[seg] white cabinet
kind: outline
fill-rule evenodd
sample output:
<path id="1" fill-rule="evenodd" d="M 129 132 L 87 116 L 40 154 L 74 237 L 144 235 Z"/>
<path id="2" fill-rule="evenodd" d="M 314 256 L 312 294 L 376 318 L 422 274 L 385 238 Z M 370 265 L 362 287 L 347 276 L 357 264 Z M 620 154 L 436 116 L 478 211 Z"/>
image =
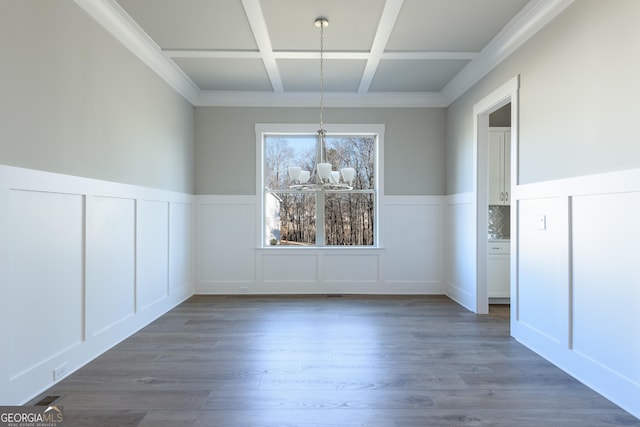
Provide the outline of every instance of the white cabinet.
<path id="1" fill-rule="evenodd" d="M 488 241 L 488 247 L 487 270 L 487 289 L 489 298 L 510 298 L 510 245 L 509 241 Z"/>
<path id="2" fill-rule="evenodd" d="M 511 128 L 489 128 L 488 150 L 489 156 L 488 170 L 489 180 L 489 185 L 488 189 L 489 193 L 489 205 L 509 205 L 511 196 L 511 185 L 510 180 L 511 170 L 510 166 L 511 154 Z"/>

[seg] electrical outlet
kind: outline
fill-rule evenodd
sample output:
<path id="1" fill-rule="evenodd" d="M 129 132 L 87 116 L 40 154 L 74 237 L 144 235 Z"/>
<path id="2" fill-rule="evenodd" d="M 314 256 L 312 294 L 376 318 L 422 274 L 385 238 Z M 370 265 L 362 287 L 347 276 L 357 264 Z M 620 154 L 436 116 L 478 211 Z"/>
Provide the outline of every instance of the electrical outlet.
<path id="1" fill-rule="evenodd" d="M 64 363 L 53 370 L 53 380 L 55 381 L 59 380 L 63 377 L 68 374 L 69 370 L 68 369 L 68 363 L 66 362 Z"/>
<path id="2" fill-rule="evenodd" d="M 239 289 L 239 293 L 242 294 L 247 294 L 248 292 L 248 288 L 246 287 L 240 287 Z"/>

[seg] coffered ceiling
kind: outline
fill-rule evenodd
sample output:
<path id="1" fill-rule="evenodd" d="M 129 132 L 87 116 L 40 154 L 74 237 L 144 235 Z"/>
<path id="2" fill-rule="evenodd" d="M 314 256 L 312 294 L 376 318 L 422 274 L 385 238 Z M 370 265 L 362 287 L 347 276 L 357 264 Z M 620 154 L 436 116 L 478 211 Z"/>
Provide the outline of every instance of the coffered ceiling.
<path id="1" fill-rule="evenodd" d="M 320 82 L 320 31 L 313 23 L 318 16 L 326 17 L 330 22 L 324 33 L 324 77 L 325 105 L 332 106 L 446 106 L 568 5 L 571 0 L 74 0 L 195 105 L 317 105 Z"/>

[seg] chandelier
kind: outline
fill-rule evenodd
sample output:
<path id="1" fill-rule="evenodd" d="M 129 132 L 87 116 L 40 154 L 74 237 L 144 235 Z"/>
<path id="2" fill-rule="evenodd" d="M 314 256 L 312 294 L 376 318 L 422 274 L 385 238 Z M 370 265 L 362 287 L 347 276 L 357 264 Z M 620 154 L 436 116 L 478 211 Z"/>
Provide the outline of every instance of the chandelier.
<path id="1" fill-rule="evenodd" d="M 316 157 L 316 162 L 312 171 L 303 170 L 300 166 L 292 166 L 288 168 L 288 174 L 290 179 L 293 183 L 289 188 L 304 190 L 352 190 L 352 184 L 355 177 L 355 169 L 351 167 L 345 167 L 337 171 L 332 171 L 332 165 L 327 160 L 325 139 L 326 135 L 323 120 L 324 96 L 324 29 L 328 26 L 329 22 L 327 18 L 319 17 L 315 21 L 315 26 L 320 29 L 320 128 L 317 132 Z"/>

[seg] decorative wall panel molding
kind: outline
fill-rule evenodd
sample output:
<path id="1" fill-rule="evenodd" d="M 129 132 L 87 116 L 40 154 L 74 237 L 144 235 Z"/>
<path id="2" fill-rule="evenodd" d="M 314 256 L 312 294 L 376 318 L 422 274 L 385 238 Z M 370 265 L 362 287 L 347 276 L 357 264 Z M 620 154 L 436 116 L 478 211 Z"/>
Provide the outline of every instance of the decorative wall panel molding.
<path id="1" fill-rule="evenodd" d="M 0 403 L 12 405 L 23 404 L 43 390 L 143 327 L 193 294 L 192 267 L 194 220 L 192 195 L 0 165 L 0 269 L 3 279 L 0 283 L 0 340 L 8 345 L 9 351 L 0 352 Z"/>
<path id="2" fill-rule="evenodd" d="M 318 294 L 329 293 L 410 294 L 444 294 L 443 254 L 443 196 L 386 196 L 381 201 L 382 223 L 380 227 L 380 240 L 384 244 L 378 248 L 260 248 L 258 200 L 252 196 L 222 196 L 202 195 L 197 197 L 198 242 L 197 293 L 226 294 L 248 293 L 255 294 L 300 293 Z"/>
<path id="3" fill-rule="evenodd" d="M 83 318 L 83 292 L 84 278 L 82 272 L 84 237 L 81 225 L 84 219 L 82 195 L 15 190 L 10 190 L 8 205 L 9 218 L 6 225 L 10 224 L 7 244 L 9 255 L 9 274 L 2 276 L 3 299 L 10 301 L 8 314 L 10 321 L 1 325 L 3 329 L 10 325 L 20 326 L 8 328 L 9 340 L 4 342 L 9 354 L 10 378 L 15 378 L 53 359 L 57 355 L 81 343 L 84 339 Z"/>
<path id="4" fill-rule="evenodd" d="M 138 200 L 136 206 L 136 222 L 137 226 L 136 235 L 136 310 L 143 310 L 169 295 L 169 203 L 165 201 Z"/>
<path id="5" fill-rule="evenodd" d="M 514 337 L 606 397 L 636 416 L 640 416 L 640 343 L 636 332 L 640 323 L 640 273 L 638 269 L 640 244 L 640 170 L 626 170 L 617 172 L 518 186 L 514 192 L 518 213 L 518 246 L 516 283 L 512 283 L 512 309 L 518 310 L 511 330 Z"/>
<path id="6" fill-rule="evenodd" d="M 461 193 L 454 195 L 447 196 L 445 209 L 446 213 L 446 222 L 445 253 L 446 265 L 445 269 L 446 277 L 446 291 L 447 295 L 469 310 L 474 311 L 476 306 L 476 293 L 475 248 L 476 238 L 473 226 L 475 222 L 472 199 L 472 193 Z"/>

